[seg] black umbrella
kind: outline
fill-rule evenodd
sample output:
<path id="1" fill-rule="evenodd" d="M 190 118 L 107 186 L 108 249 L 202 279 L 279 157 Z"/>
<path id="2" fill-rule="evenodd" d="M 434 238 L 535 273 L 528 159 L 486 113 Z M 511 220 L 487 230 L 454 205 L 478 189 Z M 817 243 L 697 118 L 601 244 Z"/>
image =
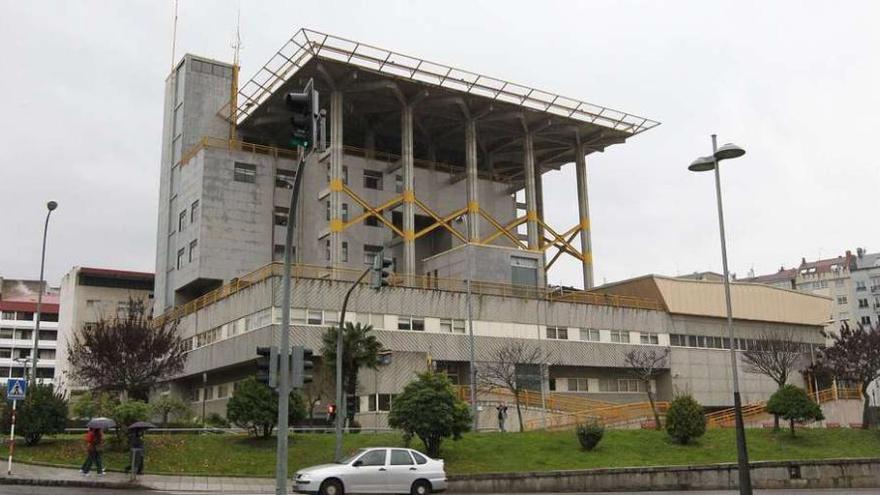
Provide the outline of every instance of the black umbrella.
<path id="1" fill-rule="evenodd" d="M 131 430 L 138 430 L 142 429 L 144 430 L 154 428 L 156 427 L 152 423 L 141 421 L 139 421 L 129 425 L 128 429 Z"/>
<path id="2" fill-rule="evenodd" d="M 87 424 L 87 427 L 91 429 L 100 429 L 104 430 L 107 429 L 114 428 L 116 425 L 115 421 L 109 418 L 103 417 L 92 418 Z"/>

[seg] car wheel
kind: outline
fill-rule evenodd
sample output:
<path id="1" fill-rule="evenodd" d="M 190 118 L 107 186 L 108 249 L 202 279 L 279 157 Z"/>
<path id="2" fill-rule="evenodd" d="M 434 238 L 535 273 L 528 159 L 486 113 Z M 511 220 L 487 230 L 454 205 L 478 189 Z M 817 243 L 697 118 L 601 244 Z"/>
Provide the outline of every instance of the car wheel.
<path id="1" fill-rule="evenodd" d="M 427 495 L 431 493 L 431 485 L 428 481 L 424 480 L 418 480 L 414 482 L 411 488 L 411 495 Z"/>
<path id="2" fill-rule="evenodd" d="M 330 479 L 323 482 L 321 486 L 319 491 L 320 495 L 344 495 L 344 490 L 342 484 L 338 480 L 334 480 Z"/>

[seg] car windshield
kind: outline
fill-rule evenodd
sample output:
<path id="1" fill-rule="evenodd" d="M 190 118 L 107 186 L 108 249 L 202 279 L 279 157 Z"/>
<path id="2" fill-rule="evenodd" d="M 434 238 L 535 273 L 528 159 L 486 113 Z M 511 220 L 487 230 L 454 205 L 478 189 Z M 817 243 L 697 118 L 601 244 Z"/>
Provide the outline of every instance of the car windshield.
<path id="1" fill-rule="evenodd" d="M 367 450 L 365 449 L 358 449 L 358 450 L 351 454 L 336 462 L 338 464 L 348 464 L 350 463 L 356 458 L 362 454 Z"/>

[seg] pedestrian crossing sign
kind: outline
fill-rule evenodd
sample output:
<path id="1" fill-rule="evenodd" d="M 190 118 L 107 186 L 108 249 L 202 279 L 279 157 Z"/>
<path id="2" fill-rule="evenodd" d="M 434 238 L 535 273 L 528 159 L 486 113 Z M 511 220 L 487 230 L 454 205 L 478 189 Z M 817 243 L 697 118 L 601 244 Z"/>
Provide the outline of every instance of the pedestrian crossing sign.
<path id="1" fill-rule="evenodd" d="M 26 380 L 18 378 L 12 378 L 7 381 L 7 387 L 6 396 L 7 400 L 24 400 L 26 395 L 27 388 L 27 384 Z"/>

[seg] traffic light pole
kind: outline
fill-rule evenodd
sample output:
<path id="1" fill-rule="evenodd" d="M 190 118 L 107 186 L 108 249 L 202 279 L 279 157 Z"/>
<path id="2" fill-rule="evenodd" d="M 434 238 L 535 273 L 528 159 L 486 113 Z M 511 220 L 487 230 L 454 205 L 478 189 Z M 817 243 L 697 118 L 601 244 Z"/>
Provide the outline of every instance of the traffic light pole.
<path id="1" fill-rule="evenodd" d="M 336 360 L 336 413 L 335 436 L 335 449 L 334 460 L 338 461 L 342 459 L 343 442 L 343 423 L 347 414 L 347 408 L 342 407 L 343 395 L 343 370 L 344 334 L 345 318 L 348 302 L 353 291 L 363 280 L 369 272 L 373 270 L 373 267 L 368 267 L 352 285 L 348 290 L 344 298 L 337 333 Z M 344 414 L 339 414 L 341 410 Z"/>
<path id="2" fill-rule="evenodd" d="M 276 468 L 276 495 L 288 495 L 287 487 L 289 417 L 290 373 L 290 337 L 289 339 L 292 283 L 292 249 L 294 229 L 296 221 L 296 208 L 301 185 L 306 155 L 304 147 L 299 147 L 300 158 L 297 168 L 291 198 L 285 242 L 283 277 L 282 284 L 282 310 L 280 330 L 278 392 L 279 402 L 278 406 Z"/>

